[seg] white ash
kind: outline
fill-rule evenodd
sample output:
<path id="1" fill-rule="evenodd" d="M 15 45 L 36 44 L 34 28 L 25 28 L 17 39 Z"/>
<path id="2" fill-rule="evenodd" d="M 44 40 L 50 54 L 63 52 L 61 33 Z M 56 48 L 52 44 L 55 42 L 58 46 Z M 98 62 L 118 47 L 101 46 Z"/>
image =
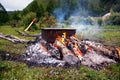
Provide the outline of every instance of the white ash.
<path id="1" fill-rule="evenodd" d="M 72 55 L 68 54 L 67 54 L 63 56 L 63 60 L 67 62 L 68 64 L 73 65 L 77 65 L 79 60 L 78 58 Z"/>
<path id="2" fill-rule="evenodd" d="M 91 51 L 88 52 L 83 56 L 83 58 L 85 60 L 81 61 L 81 63 L 82 65 L 86 65 L 86 66 L 92 67 L 96 69 L 98 69 L 101 68 L 101 66 L 107 66 L 107 64 L 109 64 L 109 63 L 116 63 L 116 61 L 107 57 L 106 56 L 100 55 L 100 53 L 99 52 Z M 106 65 L 103 65 L 103 64 L 106 64 Z M 98 54 L 99 53 L 99 54 Z"/>
<path id="3" fill-rule="evenodd" d="M 41 65 L 42 64 L 47 65 L 48 64 L 54 66 L 54 65 L 59 66 L 64 66 L 65 65 L 65 61 L 59 60 L 56 59 L 51 56 L 50 53 L 44 50 L 43 49 L 40 45 L 40 43 L 37 43 L 30 45 L 27 47 L 25 59 L 26 61 L 33 62 L 39 65 L 40 64 Z"/>

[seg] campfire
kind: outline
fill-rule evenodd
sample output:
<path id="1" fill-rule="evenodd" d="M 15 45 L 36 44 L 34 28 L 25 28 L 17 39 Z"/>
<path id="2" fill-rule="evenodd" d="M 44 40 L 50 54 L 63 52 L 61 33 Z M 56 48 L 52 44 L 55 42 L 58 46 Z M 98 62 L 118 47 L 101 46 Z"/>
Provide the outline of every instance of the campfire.
<path id="1" fill-rule="evenodd" d="M 63 66 L 61 67 L 70 66 L 76 66 L 83 65 L 91 67 L 95 69 L 99 69 L 103 67 L 104 66 L 106 66 L 110 63 L 115 63 L 119 61 L 119 57 L 118 52 L 119 54 L 118 48 L 117 48 L 110 46 L 104 45 L 101 43 L 96 41 L 86 40 L 81 39 L 76 36 L 76 29 L 58 28 L 43 28 L 42 31 L 41 35 L 37 36 L 37 37 L 34 43 L 28 44 L 27 47 L 26 54 L 24 54 L 25 58 L 24 58 L 31 66 L 33 63 L 41 66 L 57 66 L 55 67 Z"/>

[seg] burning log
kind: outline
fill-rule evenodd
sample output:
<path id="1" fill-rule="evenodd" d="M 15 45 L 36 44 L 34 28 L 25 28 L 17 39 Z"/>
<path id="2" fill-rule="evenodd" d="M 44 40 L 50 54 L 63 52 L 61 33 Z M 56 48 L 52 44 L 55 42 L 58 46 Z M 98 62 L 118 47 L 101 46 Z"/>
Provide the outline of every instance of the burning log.
<path id="1" fill-rule="evenodd" d="M 88 52 L 83 56 L 84 59 L 85 60 L 80 63 L 83 65 L 87 65 L 85 66 L 91 67 L 97 70 L 99 70 L 103 67 L 108 65 L 110 63 L 116 63 L 116 61 L 105 56 L 100 55 L 102 54 L 97 54 L 100 52 L 93 51 L 92 53 Z"/>
<path id="2" fill-rule="evenodd" d="M 75 43 L 73 50 L 75 54 L 79 59 L 81 61 L 83 57 L 82 58 L 83 54 L 78 47 L 77 43 Z"/>
<path id="3" fill-rule="evenodd" d="M 77 57 L 75 56 L 74 55 L 65 45 L 60 42 L 61 41 L 56 40 L 54 44 L 55 45 L 60 49 L 63 56 L 63 60 L 69 64 L 72 65 L 76 65 L 79 61 Z"/>
<path id="4" fill-rule="evenodd" d="M 83 54 L 85 54 L 87 50 L 87 47 L 86 49 L 84 44 L 84 47 L 81 43 L 81 41 L 79 41 L 76 37 L 72 36 L 71 35 L 70 40 L 73 44 L 74 43 L 71 48 L 76 56 L 81 60 L 83 59 Z"/>
<path id="5" fill-rule="evenodd" d="M 57 59 L 61 60 L 61 55 L 58 49 L 51 44 L 46 43 L 46 45 L 45 45 L 48 51 L 51 55 L 53 57 Z"/>
<path id="6" fill-rule="evenodd" d="M 106 46 L 103 45 L 103 44 L 92 41 L 82 41 L 82 43 L 88 45 L 94 49 L 95 50 L 101 52 L 100 54 L 111 58 L 117 60 L 118 60 L 118 55 L 115 48 L 112 49 L 112 50 Z"/>
<path id="7" fill-rule="evenodd" d="M 38 38 L 38 37 L 37 35 L 37 39 L 39 39 L 38 43 L 42 44 L 46 49 L 48 52 L 48 54 L 49 52 L 51 56 L 55 58 L 60 60 L 61 59 L 61 55 L 58 49 L 51 44 L 46 42 L 45 40 Z"/>
<path id="8" fill-rule="evenodd" d="M 71 42 L 77 45 L 80 50 L 82 50 L 83 53 L 87 52 L 85 50 L 85 45 L 82 44 L 80 40 L 73 36 L 71 36 L 70 39 Z M 84 47 L 84 51 L 83 49 Z"/>

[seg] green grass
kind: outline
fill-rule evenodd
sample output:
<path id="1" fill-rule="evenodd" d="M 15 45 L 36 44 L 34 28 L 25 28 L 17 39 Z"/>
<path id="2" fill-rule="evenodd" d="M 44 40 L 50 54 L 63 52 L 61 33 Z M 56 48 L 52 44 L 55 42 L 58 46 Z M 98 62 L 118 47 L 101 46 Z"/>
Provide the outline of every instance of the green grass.
<path id="1" fill-rule="evenodd" d="M 14 43 L 1 39 L 0 40 L 0 51 L 6 51 L 12 53 L 20 54 L 25 52 L 25 45 L 27 44 L 20 44 L 22 43 L 16 44 L 12 44 Z M 17 32 L 15 31 L 17 30 L 24 31 L 24 27 L 13 27 L 5 25 L 6 26 L 0 26 L 0 33 L 13 35 L 17 36 L 22 39 L 24 39 L 31 40 L 35 38 L 33 37 L 28 37 L 22 36 Z M 26 33 L 35 34 L 36 34 L 40 32 L 39 30 L 35 31 L 29 31 Z"/>
<path id="2" fill-rule="evenodd" d="M 26 64 L 18 62 L 6 61 L 2 61 L 0 66 L 0 80 L 28 80 L 119 80 L 119 66 L 120 68 L 119 64 L 112 64 L 106 68 L 104 68 L 101 70 L 100 71 L 94 70 L 85 66 L 81 66 L 78 68 L 72 67 L 68 68 L 54 67 L 28 67 Z"/>
<path id="3" fill-rule="evenodd" d="M 17 54 L 21 54 L 24 53 L 26 48 L 25 47 L 26 44 L 20 44 L 22 43 L 14 44 L 11 42 L 3 40 L 0 39 L 0 51 L 4 51 Z"/>
<path id="4" fill-rule="evenodd" d="M 3 25 L 5 26 L 0 26 L 0 32 L 2 32 L 4 34 L 9 34 L 17 36 L 21 38 L 30 39 L 30 38 L 23 36 L 22 36 L 17 32 L 15 31 L 17 30 L 24 31 L 25 28 L 23 26 L 17 27 L 12 27 L 8 25 Z M 32 34 L 36 34 L 40 32 L 40 30 L 33 30 L 31 31 L 27 31 L 27 33 Z"/>
<path id="5" fill-rule="evenodd" d="M 116 46 L 120 46 L 120 26 L 115 26 L 107 25 L 106 27 L 105 25 L 103 29 L 108 29 L 108 30 L 104 30 L 99 32 L 98 36 L 98 40 L 99 39 L 105 43 L 109 45 Z M 110 29 L 111 30 L 109 30 L 109 29 Z"/>
<path id="6" fill-rule="evenodd" d="M 54 67 L 28 67 L 25 63 L 9 61 L 2 61 L 0 57 L 0 80 L 119 80 L 120 78 L 119 71 L 120 67 L 120 63 L 114 64 L 112 64 L 107 67 L 102 69 L 103 70 L 98 71 L 88 67 L 84 66 L 81 65 L 79 68 L 72 67 L 68 68 Z M 100 34 L 95 35 L 92 37 L 95 37 L 107 43 L 107 44 L 111 43 L 111 45 L 120 46 L 120 32 L 112 31 L 100 31 Z M 27 44 L 14 44 L 8 41 L 1 39 L 0 40 L 0 51 L 6 51 L 8 52 L 17 54 L 21 54 L 25 52 L 25 45 Z M 0 26 L 0 32 L 2 32 L 4 34 L 10 34 L 15 35 L 21 38 L 30 39 L 34 39 L 30 37 L 29 38 L 25 37 L 22 36 L 18 34 L 15 30 L 19 30 L 23 31 L 24 29 L 24 27 L 21 27 L 13 28 L 9 26 Z M 37 31 L 31 32 L 27 32 L 32 34 L 40 32 L 39 31 L 39 30 Z M 110 26 L 107 27 L 111 28 Z"/>
<path id="7" fill-rule="evenodd" d="M 83 34 L 83 38 L 85 38 L 93 40 L 99 40 L 108 45 L 116 46 L 120 46 L 120 25 L 118 26 L 107 25 L 107 26 L 102 27 L 102 29 L 100 30 L 94 29 L 96 30 L 87 31 L 86 34 Z"/>
<path id="8" fill-rule="evenodd" d="M 120 29 L 120 25 L 107 25 L 103 27 L 105 28 L 103 29 Z"/>
<path id="9" fill-rule="evenodd" d="M 101 40 L 105 42 L 107 44 L 115 46 L 120 46 L 120 31 L 103 31 L 101 34 Z"/>

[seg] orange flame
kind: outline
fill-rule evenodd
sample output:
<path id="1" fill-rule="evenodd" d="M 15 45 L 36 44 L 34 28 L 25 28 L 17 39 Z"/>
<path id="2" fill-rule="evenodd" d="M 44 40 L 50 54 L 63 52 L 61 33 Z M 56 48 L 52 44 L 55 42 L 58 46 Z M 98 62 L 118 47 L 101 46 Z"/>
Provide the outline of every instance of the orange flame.
<path id="1" fill-rule="evenodd" d="M 118 52 L 119 60 L 120 58 L 120 47 L 116 48 L 116 49 Z"/>
<path id="2" fill-rule="evenodd" d="M 80 58 L 84 55 L 83 54 L 78 47 L 78 45 L 75 41 L 74 46 L 74 51 L 76 55 Z"/>
<path id="3" fill-rule="evenodd" d="M 75 41 L 74 45 L 77 49 L 78 47 L 78 45 Z"/>
<path id="4" fill-rule="evenodd" d="M 77 34 L 76 33 L 72 36 L 76 38 L 77 38 Z"/>
<path id="5" fill-rule="evenodd" d="M 62 36 L 60 36 L 58 35 L 56 39 L 65 45 L 66 44 L 65 40 L 66 36 L 66 32 L 64 32 Z"/>
<path id="6" fill-rule="evenodd" d="M 66 38 L 66 32 L 63 33 L 64 38 Z"/>
<path id="7" fill-rule="evenodd" d="M 78 42 L 74 42 L 74 46 L 73 51 L 74 49 L 74 53 L 81 61 L 83 54 L 79 48 L 78 44 L 76 43 Z M 66 37 L 66 32 L 63 32 L 62 36 L 58 35 L 56 39 L 62 43 L 62 44 L 66 45 L 68 43 L 65 41 Z M 75 35 L 74 33 L 73 37 L 77 37 L 76 33 Z M 56 46 L 55 44 L 54 46 Z"/>

